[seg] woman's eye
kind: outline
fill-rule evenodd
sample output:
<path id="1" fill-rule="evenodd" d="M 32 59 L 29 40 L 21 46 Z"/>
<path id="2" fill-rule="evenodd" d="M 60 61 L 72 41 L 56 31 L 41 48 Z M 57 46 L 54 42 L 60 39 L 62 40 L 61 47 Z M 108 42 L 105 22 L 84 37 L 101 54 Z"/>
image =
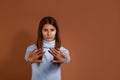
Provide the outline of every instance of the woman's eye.
<path id="1" fill-rule="evenodd" d="M 54 31 L 56 29 L 51 29 L 51 31 Z"/>
<path id="2" fill-rule="evenodd" d="M 45 29 L 44 29 L 45 32 L 49 30 Z"/>

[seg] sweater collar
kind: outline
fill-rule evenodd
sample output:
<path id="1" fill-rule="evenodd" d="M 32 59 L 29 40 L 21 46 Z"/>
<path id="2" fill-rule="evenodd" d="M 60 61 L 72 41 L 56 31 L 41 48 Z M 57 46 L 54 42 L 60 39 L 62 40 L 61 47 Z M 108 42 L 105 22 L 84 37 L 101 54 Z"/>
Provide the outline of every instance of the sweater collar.
<path id="1" fill-rule="evenodd" d="M 54 48 L 55 46 L 55 40 L 51 41 L 49 41 L 43 40 L 43 47 L 46 48 Z"/>

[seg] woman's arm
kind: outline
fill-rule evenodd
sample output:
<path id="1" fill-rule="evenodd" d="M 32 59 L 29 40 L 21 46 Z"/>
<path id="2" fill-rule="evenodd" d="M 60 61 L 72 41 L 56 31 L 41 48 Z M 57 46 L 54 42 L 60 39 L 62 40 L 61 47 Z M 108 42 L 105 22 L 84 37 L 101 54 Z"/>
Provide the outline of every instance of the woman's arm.
<path id="1" fill-rule="evenodd" d="M 53 58 L 52 63 L 61 63 L 61 64 L 70 62 L 70 58 L 69 51 L 66 49 L 62 47 L 61 49 L 50 48 L 50 51 L 49 49 L 50 54 L 54 56 L 54 60 Z"/>
<path id="2" fill-rule="evenodd" d="M 70 54 L 69 50 L 63 47 L 62 46 L 60 50 L 63 52 L 64 55 L 65 53 L 66 59 L 63 63 L 64 64 L 66 64 L 70 62 L 71 58 L 70 59 Z"/>
<path id="3" fill-rule="evenodd" d="M 25 60 L 30 63 L 41 63 L 42 61 L 42 57 L 45 52 L 43 52 L 43 49 L 38 49 L 38 50 L 34 48 L 32 48 L 31 46 L 27 48 L 25 56 Z"/>

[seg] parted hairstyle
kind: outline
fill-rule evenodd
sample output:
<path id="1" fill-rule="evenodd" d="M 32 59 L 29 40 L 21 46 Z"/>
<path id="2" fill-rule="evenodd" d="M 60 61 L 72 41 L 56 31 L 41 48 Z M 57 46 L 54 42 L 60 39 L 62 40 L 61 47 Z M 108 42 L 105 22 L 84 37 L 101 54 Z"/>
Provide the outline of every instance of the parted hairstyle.
<path id="1" fill-rule="evenodd" d="M 56 31 L 55 40 L 55 48 L 60 48 L 61 46 L 60 32 L 59 29 L 58 25 L 56 21 L 53 17 L 49 16 L 44 16 L 46 17 L 43 17 L 39 23 L 38 30 L 37 39 L 36 44 L 38 49 L 43 47 L 43 38 L 42 29 L 45 24 L 50 24 L 55 27 Z"/>

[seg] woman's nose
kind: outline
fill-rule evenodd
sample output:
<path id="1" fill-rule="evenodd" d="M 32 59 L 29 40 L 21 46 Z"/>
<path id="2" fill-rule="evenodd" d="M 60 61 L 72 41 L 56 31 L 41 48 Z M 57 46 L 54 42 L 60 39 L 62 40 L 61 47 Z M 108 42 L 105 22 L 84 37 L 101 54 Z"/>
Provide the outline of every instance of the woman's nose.
<path id="1" fill-rule="evenodd" d="M 49 32 L 48 30 L 48 36 L 52 35 L 51 34 L 50 30 Z"/>

